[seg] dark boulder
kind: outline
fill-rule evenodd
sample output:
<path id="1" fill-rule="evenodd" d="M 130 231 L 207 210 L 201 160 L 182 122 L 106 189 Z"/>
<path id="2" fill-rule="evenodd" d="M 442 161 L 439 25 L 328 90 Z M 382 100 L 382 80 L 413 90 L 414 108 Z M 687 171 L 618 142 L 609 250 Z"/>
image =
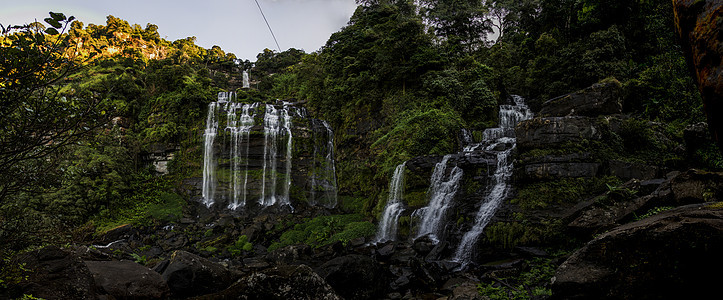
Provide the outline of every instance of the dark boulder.
<path id="1" fill-rule="evenodd" d="M 190 296 L 207 294 L 225 289 L 237 278 L 236 275 L 224 267 L 189 252 L 178 250 L 173 253 L 167 266 L 162 274 L 170 289 L 173 294 L 179 296 Z"/>
<path id="2" fill-rule="evenodd" d="M 21 297 L 25 294 L 44 299 L 96 299 L 97 295 L 94 281 L 90 271 L 79 257 L 70 252 L 54 246 L 50 246 L 22 254 L 11 260 L 11 264 L 24 264 L 23 269 L 29 270 L 21 276 L 27 276 L 27 280 L 23 280 L 16 286 L 11 286 L 9 295 L 0 294 L 0 298 L 12 298 Z"/>
<path id="3" fill-rule="evenodd" d="M 661 177 L 661 169 L 660 167 L 643 164 L 639 163 L 622 161 L 618 160 L 610 160 L 608 164 L 610 175 L 616 176 L 622 179 L 633 179 L 646 180 Z"/>
<path id="4" fill-rule="evenodd" d="M 621 98 L 622 90 L 620 83 L 616 81 L 611 82 L 597 83 L 585 89 L 551 99 L 543 103 L 541 111 L 539 112 L 539 116 L 550 117 L 577 116 L 588 116 L 593 117 L 601 115 L 605 115 L 618 114 L 622 113 L 622 102 Z"/>
<path id="5" fill-rule="evenodd" d="M 239 280 L 227 289 L 219 293 L 195 298 L 196 299 L 231 299 L 260 300 L 272 299 L 285 300 L 317 299 L 322 300 L 337 300 L 341 299 L 329 285 L 317 274 L 309 267 L 305 265 L 291 266 L 286 265 L 272 268 L 261 271 L 255 272 L 250 275 Z"/>
<path id="6" fill-rule="evenodd" d="M 599 140 L 601 137 L 601 132 L 593 118 L 577 116 L 575 117 L 560 117 L 536 118 L 520 122 L 515 129 L 517 141 L 517 147 L 524 151 L 528 149 L 542 148 L 551 147 L 568 142 L 579 142 L 585 139 L 592 140 Z"/>
<path id="7" fill-rule="evenodd" d="M 103 294 L 111 296 L 117 299 L 151 299 L 168 298 L 171 294 L 168 286 L 161 275 L 146 267 L 130 261 L 86 261 L 85 263 L 93 276 L 99 294 Z"/>
<path id="8" fill-rule="evenodd" d="M 346 256 L 338 257 L 328 261 L 316 269 L 317 273 L 345 299 L 375 299 L 381 297 L 390 284 L 386 271 L 375 261 L 367 256 L 357 255 L 348 255 Z"/>
<path id="9" fill-rule="evenodd" d="M 717 277 L 713 275 L 723 268 L 723 260 L 718 259 L 723 249 L 723 211 L 721 203 L 690 205 L 667 211 L 639 221 L 621 226 L 601 235 L 570 256 L 558 269 L 553 280 L 552 290 L 554 299 L 700 299 L 719 294 Z"/>
<path id="10" fill-rule="evenodd" d="M 720 116 L 723 111 L 723 59 L 723 33 L 723 23 L 721 19 L 723 15 L 723 2 L 716 0 L 702 0 L 698 1 L 682 0 L 673 0 L 676 27 L 679 34 L 682 47 L 688 62 L 694 72 L 694 77 L 699 87 L 711 132 L 714 138 L 723 150 L 723 121 Z"/>

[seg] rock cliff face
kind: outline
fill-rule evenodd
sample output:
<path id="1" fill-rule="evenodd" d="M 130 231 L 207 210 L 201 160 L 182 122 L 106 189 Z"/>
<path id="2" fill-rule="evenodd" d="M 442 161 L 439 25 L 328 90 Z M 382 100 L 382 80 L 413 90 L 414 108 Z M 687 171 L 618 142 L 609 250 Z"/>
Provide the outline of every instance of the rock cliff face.
<path id="1" fill-rule="evenodd" d="M 723 64 L 722 60 L 723 54 L 723 21 L 723 2 L 716 0 L 702 0 L 698 1 L 686 0 L 674 0 L 675 21 L 677 30 L 681 38 L 681 42 L 689 64 L 692 68 L 703 99 L 709 125 L 714 138 L 720 147 L 723 147 L 723 121 L 720 116 L 723 111 Z"/>
<path id="2" fill-rule="evenodd" d="M 333 150 L 333 131 L 326 122 L 308 117 L 305 109 L 296 107 L 289 103 L 260 103 L 246 104 L 234 102 L 234 93 L 219 93 L 219 102 L 213 102 L 209 107 L 204 136 L 204 151 L 203 180 L 196 183 L 195 197 L 213 209 L 266 207 L 277 204 L 295 206 L 300 204 L 332 207 L 336 205 L 336 179 Z"/>
<path id="3" fill-rule="evenodd" d="M 663 299 L 704 298 L 718 294 L 715 274 L 723 267 L 723 263 L 717 258 L 723 249 L 723 211 L 719 205 L 697 204 L 668 211 L 652 217 L 618 227 L 598 237 L 568 258 L 558 269 L 552 286 L 554 299 Z"/>

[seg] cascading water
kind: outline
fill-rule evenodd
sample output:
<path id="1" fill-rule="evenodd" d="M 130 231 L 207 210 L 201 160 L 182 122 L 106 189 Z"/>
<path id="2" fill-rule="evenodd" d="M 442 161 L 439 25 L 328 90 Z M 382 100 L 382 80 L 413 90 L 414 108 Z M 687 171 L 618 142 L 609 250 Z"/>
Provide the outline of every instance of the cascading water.
<path id="1" fill-rule="evenodd" d="M 286 205 L 291 206 L 290 199 L 291 176 L 292 158 L 292 145 L 293 137 L 291 129 L 292 127 L 292 117 L 290 113 L 290 108 L 287 103 L 284 103 L 284 109 L 282 114 L 284 121 L 284 127 L 286 130 L 287 138 L 287 142 L 285 164 L 284 191 L 282 199 L 280 199 L 282 205 Z"/>
<path id="2" fill-rule="evenodd" d="M 328 208 L 332 208 L 336 206 L 337 202 L 337 195 L 336 174 L 334 158 L 334 134 L 330 125 L 324 120 L 318 120 L 324 128 L 326 133 L 326 140 L 324 161 L 320 167 L 314 166 L 314 174 L 311 179 L 310 204 L 320 204 Z M 318 150 L 316 146 L 313 153 L 315 158 L 317 155 Z M 319 198 L 317 195 L 317 190 L 323 191 L 323 193 Z"/>
<path id="3" fill-rule="evenodd" d="M 266 108 L 264 120 L 265 143 L 263 164 L 262 183 L 262 193 L 258 203 L 264 206 L 270 206 L 276 204 L 277 158 L 277 153 L 278 149 L 277 138 L 281 130 L 280 115 L 280 111 L 271 105 L 267 105 Z"/>
<path id="4" fill-rule="evenodd" d="M 452 155 L 447 155 L 443 157 L 442 161 L 436 164 L 430 180 L 431 184 L 428 193 L 430 199 L 429 205 L 415 212 L 421 216 L 420 226 L 417 234 L 417 238 L 428 234 L 433 239 L 438 240 L 438 235 L 442 229 L 443 220 L 447 210 L 451 205 L 452 201 L 458 190 L 463 173 L 461 168 L 454 166 L 449 175 L 446 175 L 447 171 L 447 163 Z"/>
<path id="5" fill-rule="evenodd" d="M 373 243 L 378 243 L 397 239 L 396 238 L 398 225 L 398 220 L 403 210 L 402 197 L 403 199 L 403 190 L 405 162 L 397 166 L 395 170 L 389 186 L 389 194 L 385 208 L 378 226 L 378 231 Z"/>
<path id="6" fill-rule="evenodd" d="M 242 76 L 242 86 L 245 90 L 246 89 L 250 88 L 249 76 L 247 71 L 243 71 Z"/>
<path id="7" fill-rule="evenodd" d="M 218 123 L 215 118 L 216 113 L 218 106 L 218 102 L 211 102 L 209 105 L 206 123 L 206 128 L 204 134 L 204 161 L 203 168 L 202 191 L 202 202 L 209 208 L 214 202 L 214 196 L 216 183 L 215 170 L 214 150 L 213 147 L 214 141 L 217 134 Z M 219 93 L 219 99 L 221 99 L 221 93 Z"/>
<path id="8" fill-rule="evenodd" d="M 484 147 L 485 150 L 492 151 L 499 148 L 501 144 L 507 145 L 504 150 L 498 151 L 496 156 L 497 160 L 496 166 L 497 168 L 493 176 L 493 185 L 486 196 L 475 218 L 475 223 L 469 232 L 465 233 L 460 244 L 455 253 L 454 261 L 461 263 L 464 268 L 471 260 L 474 246 L 479 236 L 491 219 L 502 201 L 508 196 L 510 189 L 510 185 L 509 180 L 513 171 L 513 164 L 509 159 L 512 152 L 516 145 L 516 140 L 514 134 L 514 128 L 518 122 L 532 118 L 532 113 L 524 103 L 524 100 L 518 96 L 512 96 L 516 105 L 501 105 L 499 115 L 499 128 L 493 128 L 485 130 L 483 134 L 483 141 L 470 150 L 471 151 L 479 147 Z"/>
<path id="9" fill-rule="evenodd" d="M 210 103 L 204 134 L 204 149 L 202 191 L 202 203 L 209 207 L 221 202 L 229 209 L 236 210 L 248 205 L 248 199 L 254 198 L 260 207 L 266 207 L 275 205 L 291 207 L 292 177 L 302 183 L 305 178 L 313 183 L 313 174 L 319 173 L 319 177 L 324 177 L 324 206 L 331 207 L 336 205 L 336 183 L 333 148 L 333 132 L 326 122 L 309 118 L 303 108 L 297 108 L 292 103 L 275 104 L 245 104 L 236 102 L 236 94 L 232 92 L 220 92 L 218 96 L 218 101 Z M 321 171 L 308 170 L 302 166 L 297 174 L 293 175 L 294 135 L 294 117 L 300 121 L 301 139 L 308 138 L 304 124 L 312 125 L 313 136 L 321 136 L 325 155 L 312 161 L 312 166 L 325 166 Z M 301 143 L 300 160 L 306 160 L 303 148 L 306 143 Z M 314 124 L 323 124 L 316 128 Z M 263 113 L 263 124 L 260 120 Z"/>
<path id="10" fill-rule="evenodd" d="M 234 210 L 246 205 L 248 174 L 248 159 L 250 132 L 255 123 L 251 111 L 256 109 L 258 103 L 248 104 L 229 103 L 227 110 L 228 125 L 227 129 L 231 134 L 230 158 L 232 162 L 230 188 L 229 186 L 231 203 L 230 202 L 228 208 Z M 245 167 L 243 174 L 243 183 L 240 175 L 242 161 Z M 236 113 L 239 106 L 241 109 L 241 116 L 237 118 Z M 245 148 L 242 156 L 240 149 Z"/>

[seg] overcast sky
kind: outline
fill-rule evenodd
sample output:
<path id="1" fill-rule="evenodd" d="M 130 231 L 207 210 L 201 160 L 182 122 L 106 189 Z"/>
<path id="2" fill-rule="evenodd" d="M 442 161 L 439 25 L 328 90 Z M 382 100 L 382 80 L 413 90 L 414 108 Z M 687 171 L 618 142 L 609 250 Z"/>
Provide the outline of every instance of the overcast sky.
<path id="1" fill-rule="evenodd" d="M 99 0 L 0 0 L 0 25 L 18 25 L 32 22 L 36 19 L 40 21 L 49 16 L 48 11 L 61 12 L 68 16 L 74 16 L 86 25 L 90 24 L 105 25 L 106 15 L 112 15 L 143 27 L 148 23 L 158 24 L 160 36 L 172 41 L 192 36 L 197 37 L 197 44 L 205 48 L 210 48 L 214 45 L 220 46 L 224 51 L 234 53 L 239 58 L 255 61 L 256 55 L 266 48 L 278 51 L 275 43 L 254 0 L 236 0 L 232 1 L 212 0 L 119 0 L 112 1 Z M 278 40 L 282 51 L 292 48 L 302 49 L 309 53 L 317 50 L 324 45 L 330 35 L 344 27 L 356 8 L 355 0 L 257 0 L 260 5 Z"/>

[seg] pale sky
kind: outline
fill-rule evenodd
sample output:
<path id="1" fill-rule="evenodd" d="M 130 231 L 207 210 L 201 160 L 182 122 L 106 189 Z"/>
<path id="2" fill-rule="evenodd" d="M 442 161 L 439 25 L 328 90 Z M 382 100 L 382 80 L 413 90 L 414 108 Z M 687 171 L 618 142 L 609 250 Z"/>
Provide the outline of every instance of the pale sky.
<path id="1" fill-rule="evenodd" d="M 238 58 L 256 61 L 256 55 L 266 48 L 279 51 L 254 0 L 237 0 L 233 1 L 215 0 L 111 0 L 0 0 L 0 24 L 5 26 L 31 23 L 36 19 L 42 23 L 44 18 L 49 17 L 48 11 L 61 12 L 68 16 L 74 16 L 86 26 L 90 24 L 105 25 L 106 15 L 112 15 L 145 28 L 147 23 L 157 24 L 160 36 L 171 41 L 192 36 L 197 38 L 196 44 L 208 49 L 215 45 L 220 46 L 224 51 L 234 53 Z M 302 49 L 308 53 L 315 51 L 325 44 L 331 34 L 344 27 L 356 8 L 355 0 L 257 0 L 261 7 L 277 39 L 282 51 L 292 48 Z"/>

